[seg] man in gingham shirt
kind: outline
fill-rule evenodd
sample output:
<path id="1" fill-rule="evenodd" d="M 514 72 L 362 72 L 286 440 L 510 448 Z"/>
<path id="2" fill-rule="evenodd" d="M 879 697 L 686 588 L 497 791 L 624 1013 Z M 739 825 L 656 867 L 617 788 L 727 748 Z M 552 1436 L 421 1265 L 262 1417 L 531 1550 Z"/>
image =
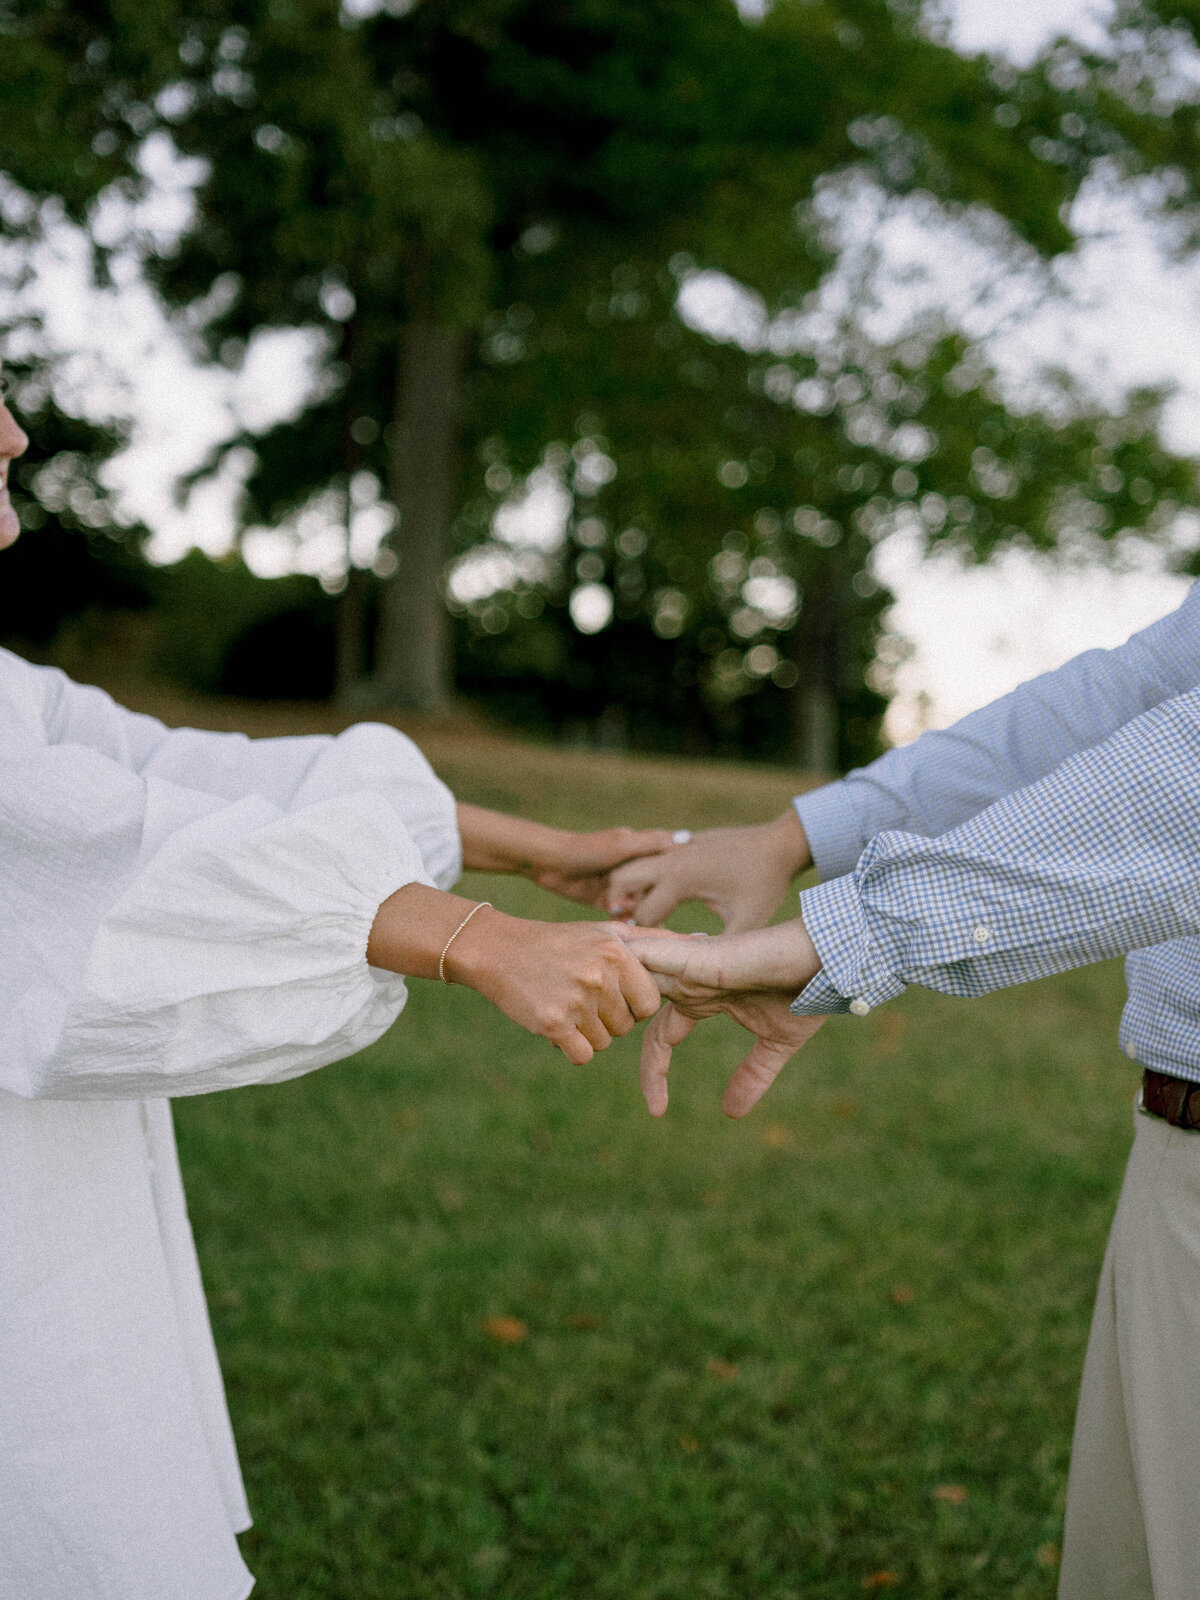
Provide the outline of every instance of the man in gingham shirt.
<path id="1" fill-rule="evenodd" d="M 727 1109 L 747 1110 L 769 1076 L 826 1013 L 863 1015 L 913 982 L 965 997 L 1127 952 L 1128 1001 L 1121 1021 L 1121 1047 L 1146 1070 L 1135 1140 L 1104 1264 L 1085 1366 L 1070 1472 L 1059 1600 L 1196 1600 L 1200 1595 L 1200 1136 L 1200 954 L 1200 589 L 1197 585 L 1178 610 L 1110 652 L 1091 651 L 966 718 L 794 802 L 794 811 L 759 829 L 714 830 L 669 856 L 621 870 L 614 907 L 656 924 L 685 898 L 703 898 L 739 930 L 764 923 L 796 871 L 814 863 L 824 882 L 801 895 L 802 918 L 762 932 L 699 942 L 638 941 L 638 951 L 684 1004 L 721 969 L 726 988 L 778 982 L 790 950 L 802 992 L 791 1004 L 793 1034 L 781 1019 L 752 1027 L 775 1038 L 773 1066 L 727 1091 Z M 669 1057 L 669 1011 L 649 1030 L 667 1043 L 659 1071 Z M 722 1003 L 712 988 L 697 1015 Z"/>

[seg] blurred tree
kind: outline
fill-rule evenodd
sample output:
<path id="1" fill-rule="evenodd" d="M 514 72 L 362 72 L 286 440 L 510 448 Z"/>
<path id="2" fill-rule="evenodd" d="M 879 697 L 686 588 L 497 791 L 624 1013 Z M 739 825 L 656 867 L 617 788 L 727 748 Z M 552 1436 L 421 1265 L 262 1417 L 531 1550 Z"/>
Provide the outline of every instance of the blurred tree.
<path id="1" fill-rule="evenodd" d="M 847 334 L 816 354 L 745 349 L 695 333 L 678 316 L 677 281 L 695 267 L 720 271 L 756 292 L 776 330 L 815 287 L 831 260 L 802 207 L 828 175 L 853 165 L 893 195 L 925 191 L 951 206 L 991 206 L 1025 245 L 1047 256 L 1071 244 L 1064 208 L 1100 156 L 1160 168 L 1170 159 L 1156 112 L 1102 84 L 1097 63 L 1049 59 L 1025 73 L 958 56 L 919 29 L 919 7 L 876 0 L 778 0 L 761 23 L 748 26 L 730 0 L 344 0 L 100 0 L 73 5 L 0 0 L 0 90 L 6 98 L 0 164 L 29 189 L 61 195 L 79 215 L 104 185 L 133 186 L 147 138 L 162 131 L 206 164 L 194 224 L 176 251 L 147 255 L 147 269 L 215 355 L 234 364 L 256 329 L 297 324 L 322 328 L 330 351 L 326 391 L 299 421 L 258 440 L 245 518 L 275 522 L 307 504 L 348 525 L 354 494 L 375 477 L 400 515 L 381 560 L 375 692 L 432 705 L 446 694 L 448 667 L 442 583 L 448 553 L 490 538 L 495 510 L 537 468 L 571 494 L 567 545 L 555 556 L 501 544 L 509 581 L 466 607 L 466 673 L 542 656 L 540 677 L 579 696 L 643 655 L 642 698 L 666 661 L 678 723 L 708 719 L 696 738 L 744 737 L 755 701 L 790 696 L 789 748 L 818 767 L 868 751 L 881 699 L 863 686 L 885 600 L 866 568 L 875 539 L 898 520 L 984 556 L 1002 542 L 1110 534 L 1164 515 L 1161 496 L 1191 497 L 1190 472 L 1159 450 L 1151 398 L 1116 420 L 1091 414 L 1066 393 L 1039 414 L 1014 415 L 959 341 L 935 330 L 890 352 Z M 342 604 L 342 678 L 364 671 L 362 577 L 353 573 Z M 610 602 L 617 621 L 587 636 Z"/>
<path id="2" fill-rule="evenodd" d="M 9 360 L 5 368 L 17 407 L 38 417 L 37 435 L 13 476 L 14 506 L 31 535 L 7 553 L 0 593 L 0 641 L 36 656 L 46 652 L 66 616 L 82 618 L 94 613 L 137 613 L 151 605 L 151 576 L 138 553 L 143 530 L 120 524 L 99 471 L 119 443 L 116 431 L 93 426 L 67 414 L 54 400 L 45 364 Z"/>

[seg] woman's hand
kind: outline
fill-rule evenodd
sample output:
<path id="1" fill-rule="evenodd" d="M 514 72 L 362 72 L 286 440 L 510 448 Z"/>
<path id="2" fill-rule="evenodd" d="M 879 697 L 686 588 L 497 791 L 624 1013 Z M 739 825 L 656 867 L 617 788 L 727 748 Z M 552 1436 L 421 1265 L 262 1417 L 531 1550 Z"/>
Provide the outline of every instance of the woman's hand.
<path id="1" fill-rule="evenodd" d="M 438 978 L 472 987 L 524 1028 L 556 1045 L 573 1062 L 580 1065 L 660 1008 L 658 986 L 612 925 L 594 922 L 548 923 L 508 916 L 492 907 L 413 882 L 395 891 L 379 908 L 369 934 L 366 954 L 369 965 L 408 976 Z"/>
<path id="2" fill-rule="evenodd" d="M 457 815 L 466 869 L 520 874 L 573 901 L 608 910 L 611 897 L 608 879 L 613 868 L 636 859 L 676 849 L 690 834 L 677 834 L 665 829 L 641 830 L 619 827 L 588 833 L 575 833 L 481 808 L 460 804 Z"/>
<path id="3" fill-rule="evenodd" d="M 756 1036 L 756 1042 L 731 1075 L 722 1098 L 722 1108 L 729 1117 L 743 1117 L 758 1103 L 784 1066 L 824 1023 L 825 1016 L 794 1016 L 789 1009 L 791 1001 L 819 970 L 820 961 L 800 918 L 771 928 L 713 938 L 623 930 L 623 934 L 670 1001 L 648 1026 L 642 1042 L 641 1086 L 651 1115 L 663 1116 L 668 1104 L 667 1078 L 674 1046 L 687 1037 L 698 1019 L 724 1012 Z"/>
<path id="4" fill-rule="evenodd" d="M 766 825 L 704 830 L 676 849 L 620 866 L 610 874 L 607 910 L 615 917 L 630 918 L 640 926 L 660 925 L 683 901 L 699 900 L 719 917 L 728 933 L 764 926 L 786 896 L 793 878 L 812 864 L 808 840 L 793 806 Z"/>
<path id="5" fill-rule="evenodd" d="M 528 875 L 540 886 L 577 902 L 607 910 L 612 903 L 611 876 L 614 869 L 632 861 L 653 858 L 678 850 L 690 835 L 661 830 L 636 830 L 626 827 L 615 828 L 587 833 L 562 832 L 539 863 L 532 865 Z"/>
<path id="6" fill-rule="evenodd" d="M 573 1063 L 584 1064 L 618 1037 L 628 1034 L 637 1022 L 653 1016 L 662 1003 L 654 980 L 610 925 L 592 922 L 548 923 L 512 917 L 485 907 L 453 942 L 445 960 L 446 977 L 474 988 L 522 1027 L 556 1045 Z"/>

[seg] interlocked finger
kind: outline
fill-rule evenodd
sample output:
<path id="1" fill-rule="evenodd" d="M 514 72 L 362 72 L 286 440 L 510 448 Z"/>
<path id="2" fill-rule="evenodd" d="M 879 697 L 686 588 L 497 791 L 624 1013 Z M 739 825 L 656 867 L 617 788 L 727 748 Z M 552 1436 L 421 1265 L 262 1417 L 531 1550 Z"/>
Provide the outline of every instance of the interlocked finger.
<path id="1" fill-rule="evenodd" d="M 589 1063 L 595 1055 L 595 1048 L 589 1040 L 578 1028 L 570 1027 L 550 1037 L 550 1042 L 560 1049 L 572 1064 L 581 1066 Z"/>
<path id="2" fill-rule="evenodd" d="M 605 996 L 598 1007 L 599 1018 L 612 1037 L 623 1037 L 633 1030 L 637 1021 L 624 995 L 619 990 L 616 994 Z"/>
<path id="3" fill-rule="evenodd" d="M 670 1067 L 673 1048 L 685 1039 L 696 1023 L 669 1004 L 661 1009 L 648 1025 L 643 1036 L 640 1077 L 642 1091 L 651 1115 L 661 1117 L 667 1109 L 668 1103 L 667 1079 Z"/>
<path id="4" fill-rule="evenodd" d="M 758 1039 L 730 1077 L 722 1098 L 722 1110 L 731 1118 L 742 1118 L 759 1103 L 797 1048 Z"/>

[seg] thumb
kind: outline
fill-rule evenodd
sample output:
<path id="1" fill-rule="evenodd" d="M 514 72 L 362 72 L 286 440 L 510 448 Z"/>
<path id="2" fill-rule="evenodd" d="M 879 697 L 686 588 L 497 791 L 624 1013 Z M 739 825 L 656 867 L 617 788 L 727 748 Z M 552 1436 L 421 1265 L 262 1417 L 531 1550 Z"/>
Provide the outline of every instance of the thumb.
<path id="1" fill-rule="evenodd" d="M 656 881 L 650 884 L 634 911 L 635 920 L 639 925 L 652 927 L 662 923 L 672 914 L 686 896 L 678 887 L 669 881 Z"/>
<path id="2" fill-rule="evenodd" d="M 654 1017 L 645 1030 L 642 1043 L 640 1074 L 641 1087 L 651 1116 L 661 1117 L 668 1108 L 667 1077 L 671 1062 L 673 1048 L 692 1031 L 696 1023 L 667 1003 Z"/>
<path id="3" fill-rule="evenodd" d="M 744 1116 L 758 1104 L 798 1047 L 759 1038 L 731 1076 L 722 1097 L 722 1110 L 728 1117 L 736 1119 Z"/>
<path id="4" fill-rule="evenodd" d="M 689 954 L 692 949 L 691 936 L 656 930 L 643 933 L 639 930 L 629 929 L 622 936 L 643 966 L 653 973 L 666 976 L 683 977 L 687 971 Z"/>
<path id="5" fill-rule="evenodd" d="M 601 924 L 605 929 L 611 932 L 623 942 L 638 947 L 648 942 L 663 942 L 673 940 L 683 940 L 693 936 L 669 929 L 644 929 L 635 924 L 623 921 L 611 921 Z"/>
<path id="6" fill-rule="evenodd" d="M 610 913 L 631 913 L 645 893 L 655 887 L 662 864 L 652 855 L 626 861 L 609 871 L 607 885 L 607 896 Z"/>

